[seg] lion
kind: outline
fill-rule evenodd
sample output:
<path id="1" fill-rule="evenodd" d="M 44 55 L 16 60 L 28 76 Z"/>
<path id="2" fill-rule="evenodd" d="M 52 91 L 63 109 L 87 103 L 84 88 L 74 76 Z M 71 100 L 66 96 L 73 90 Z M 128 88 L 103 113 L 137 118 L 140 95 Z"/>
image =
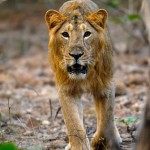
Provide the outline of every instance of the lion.
<path id="1" fill-rule="evenodd" d="M 113 78 L 113 53 L 107 31 L 106 26 L 106 22 L 108 15 L 107 11 L 103 9 L 99 9 L 97 5 L 90 0 L 73 0 L 65 2 L 60 8 L 59 11 L 53 10 L 48 10 L 45 15 L 45 19 L 49 30 L 50 37 L 48 47 L 49 49 L 48 54 L 48 58 L 55 77 L 56 85 L 58 91 L 60 104 L 67 129 L 69 139 L 69 143 L 65 150 L 90 150 L 92 145 L 92 150 L 102 149 L 106 149 L 106 146 L 108 146 L 112 149 L 119 149 L 121 141 L 119 133 L 114 122 L 114 111 L 115 89 Z M 86 92 L 90 93 L 93 97 L 95 104 L 97 120 L 97 130 L 92 139 L 91 145 L 85 131 L 83 121 L 83 111 L 81 99 L 82 94 Z"/>

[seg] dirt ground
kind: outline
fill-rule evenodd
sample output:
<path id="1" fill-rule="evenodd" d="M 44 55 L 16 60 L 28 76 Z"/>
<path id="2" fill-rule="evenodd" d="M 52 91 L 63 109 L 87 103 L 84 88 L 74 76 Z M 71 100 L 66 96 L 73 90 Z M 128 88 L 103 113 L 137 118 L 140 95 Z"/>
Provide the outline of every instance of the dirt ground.
<path id="1" fill-rule="evenodd" d="M 8 19 L 3 19 L 0 23 L 0 141 L 13 141 L 19 148 L 28 149 L 35 148 L 33 149 L 61 150 L 67 145 L 68 139 L 61 111 L 59 111 L 59 105 L 57 92 L 55 86 L 54 78 L 50 67 L 48 63 L 47 53 L 48 31 L 43 18 L 36 16 L 31 18 L 29 14 L 26 16 L 16 13 L 13 18 L 12 16 Z M 138 126 L 141 121 L 143 109 L 147 98 L 148 80 L 148 69 L 149 71 L 148 62 L 149 57 L 147 54 L 146 49 L 136 44 L 133 48 L 137 53 L 130 53 L 126 54 L 123 52 L 114 56 L 115 68 L 114 78 L 116 82 L 116 99 L 115 118 L 119 118 L 126 119 L 132 116 L 136 116 L 138 120 L 130 124 L 129 123 L 131 133 L 127 133 L 127 126 L 121 122 L 116 122 L 123 140 L 122 146 L 122 150 L 129 150 L 133 149 L 138 130 Z M 84 122 L 88 137 L 91 139 L 96 129 L 96 118 L 93 101 L 89 94 L 85 94 L 82 98 L 84 109 Z M 130 136 L 132 132 L 133 137 Z M 137 51 L 141 51 L 138 54 Z M 124 47 L 120 47 L 120 49 Z"/>

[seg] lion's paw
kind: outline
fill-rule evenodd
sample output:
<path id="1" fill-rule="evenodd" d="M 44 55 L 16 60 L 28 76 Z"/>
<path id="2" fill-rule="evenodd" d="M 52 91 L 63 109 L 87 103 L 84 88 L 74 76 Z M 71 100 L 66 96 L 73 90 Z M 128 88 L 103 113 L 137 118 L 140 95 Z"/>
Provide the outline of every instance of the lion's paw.
<path id="1" fill-rule="evenodd" d="M 71 150 L 71 147 L 70 142 L 65 148 L 65 150 Z"/>

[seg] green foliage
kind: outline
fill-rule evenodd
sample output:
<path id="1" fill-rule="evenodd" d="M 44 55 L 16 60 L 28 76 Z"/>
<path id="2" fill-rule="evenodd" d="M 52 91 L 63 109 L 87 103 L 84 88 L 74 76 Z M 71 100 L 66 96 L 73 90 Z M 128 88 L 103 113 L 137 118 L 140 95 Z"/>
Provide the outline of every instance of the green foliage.
<path id="1" fill-rule="evenodd" d="M 125 17 L 119 18 L 112 18 L 109 20 L 115 23 L 123 23 L 131 21 L 131 22 L 134 21 L 142 19 L 141 18 L 141 16 L 137 14 L 131 14 L 127 15 L 123 16 Z"/>
<path id="2" fill-rule="evenodd" d="M 118 10 L 116 11 L 121 12 L 120 14 L 124 13 L 123 14 L 123 16 L 110 18 L 109 20 L 115 23 L 119 23 L 117 24 L 123 23 L 136 21 L 141 20 L 141 16 L 137 13 L 133 13 L 135 12 L 129 14 L 128 11 L 129 8 L 125 9 L 122 7 L 120 7 L 125 5 L 123 1 L 124 0 L 107 0 L 109 1 L 105 2 L 107 8 L 108 7 L 112 13 L 112 10 Z M 116 16 L 119 14 L 117 13 L 118 14 L 114 16 Z"/>
<path id="3" fill-rule="evenodd" d="M 115 23 L 122 23 L 129 22 L 130 20 L 130 22 L 138 20 L 142 19 L 141 18 L 141 16 L 137 14 L 130 14 L 126 15 L 124 17 L 116 18 L 112 18 L 109 20 Z"/>
<path id="4" fill-rule="evenodd" d="M 114 8 L 118 7 L 121 1 L 122 0 L 109 0 L 107 3 L 107 5 Z"/>
<path id="5" fill-rule="evenodd" d="M 141 16 L 137 14 L 130 14 L 126 15 L 122 18 L 124 22 L 129 21 L 133 21 L 142 19 L 141 18 Z"/>
<path id="6" fill-rule="evenodd" d="M 131 116 L 126 119 L 119 118 L 115 120 L 116 122 L 125 124 L 126 126 L 130 126 L 128 125 L 138 120 L 139 119 L 135 116 Z"/>
<path id="7" fill-rule="evenodd" d="M 138 120 L 139 119 L 135 116 L 132 116 L 127 118 L 127 123 L 129 124 Z"/>
<path id="8" fill-rule="evenodd" d="M 15 147 L 17 146 L 10 142 L 3 142 L 1 143 L 0 144 L 0 150 L 19 150 L 19 148 Z"/>
<path id="9" fill-rule="evenodd" d="M 122 22 L 121 18 L 112 18 L 108 19 L 108 20 L 117 24 L 123 23 Z"/>

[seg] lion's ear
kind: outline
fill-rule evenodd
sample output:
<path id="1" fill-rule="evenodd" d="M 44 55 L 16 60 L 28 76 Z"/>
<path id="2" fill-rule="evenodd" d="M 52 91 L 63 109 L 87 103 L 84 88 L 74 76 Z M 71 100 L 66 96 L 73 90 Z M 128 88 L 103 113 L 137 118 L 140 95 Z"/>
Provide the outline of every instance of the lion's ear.
<path id="1" fill-rule="evenodd" d="M 51 29 L 60 23 L 64 21 L 65 18 L 63 14 L 59 13 L 58 11 L 52 10 L 48 10 L 45 15 L 45 19 L 49 29 Z"/>
<path id="2" fill-rule="evenodd" d="M 88 20 L 92 21 L 100 26 L 104 29 L 108 15 L 107 11 L 103 9 L 99 9 L 98 11 L 91 14 L 87 17 L 88 19 Z"/>

